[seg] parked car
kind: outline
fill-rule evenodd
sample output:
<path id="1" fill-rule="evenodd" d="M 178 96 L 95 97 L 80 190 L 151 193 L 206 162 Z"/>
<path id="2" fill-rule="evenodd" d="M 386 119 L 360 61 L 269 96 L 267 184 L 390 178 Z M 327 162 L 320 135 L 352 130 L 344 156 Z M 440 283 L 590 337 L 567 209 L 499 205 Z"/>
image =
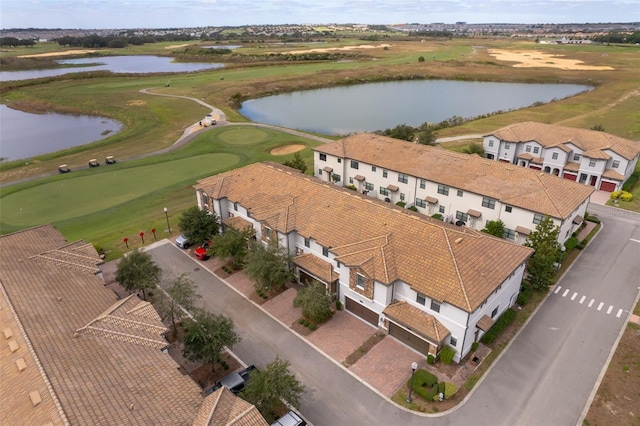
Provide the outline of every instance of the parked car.
<path id="1" fill-rule="evenodd" d="M 203 393 L 205 396 L 212 393 L 223 386 L 225 387 L 235 394 L 236 394 L 243 390 L 245 386 L 249 379 L 251 371 L 255 369 L 255 365 L 251 365 L 241 370 L 233 373 L 232 373 L 224 377 L 217 382 L 209 388 L 204 390 Z"/>
<path id="2" fill-rule="evenodd" d="M 96 160 L 98 159 L 91 159 L 90 161 L 89 159 L 88 165 L 90 168 L 99 167 L 100 163 Z"/>
<path id="3" fill-rule="evenodd" d="M 107 156 L 105 159 L 105 164 L 108 165 L 115 164 L 116 162 L 114 156 Z"/>
<path id="4" fill-rule="evenodd" d="M 186 249 L 191 245 L 187 238 L 184 234 L 181 234 L 176 240 L 176 246 L 183 249 Z"/>
<path id="5" fill-rule="evenodd" d="M 305 420 L 297 413 L 294 411 L 290 411 L 284 415 L 271 424 L 271 426 L 306 426 L 307 424 Z"/>
<path id="6" fill-rule="evenodd" d="M 208 249 L 211 247 L 212 243 L 211 241 L 206 241 L 197 248 L 194 250 L 194 254 L 198 259 L 202 260 L 206 260 L 210 257 L 207 253 Z"/>
<path id="7" fill-rule="evenodd" d="M 61 174 L 68 173 L 71 171 L 67 164 L 63 164 L 58 167 L 58 172 Z"/>

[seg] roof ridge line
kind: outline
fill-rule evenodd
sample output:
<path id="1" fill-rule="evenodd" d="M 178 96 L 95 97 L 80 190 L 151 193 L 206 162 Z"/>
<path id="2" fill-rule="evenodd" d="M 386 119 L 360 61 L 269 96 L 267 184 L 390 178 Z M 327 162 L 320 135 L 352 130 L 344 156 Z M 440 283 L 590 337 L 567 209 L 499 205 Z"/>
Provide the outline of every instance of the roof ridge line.
<path id="1" fill-rule="evenodd" d="M 471 305 L 461 276 L 459 268 L 457 264 L 455 255 L 454 255 L 452 247 L 448 236 L 445 231 L 445 240 L 447 244 L 456 273 L 467 307 L 468 310 L 471 310 Z"/>
<path id="2" fill-rule="evenodd" d="M 121 317 L 113 315 L 108 315 L 99 319 L 103 319 L 105 320 L 109 319 L 112 319 L 126 322 L 143 326 L 155 329 L 164 330 L 168 329 L 167 328 L 163 326 L 159 326 L 151 324 L 148 324 L 144 322 L 132 320 L 132 319 Z"/>
<path id="3" fill-rule="evenodd" d="M 133 334 L 125 333 L 113 330 L 109 330 L 104 328 L 94 326 L 85 327 L 82 331 L 85 332 L 98 331 L 106 333 L 108 335 L 112 335 L 126 337 L 131 338 L 135 340 L 141 340 L 145 342 L 152 343 L 160 343 L 164 345 L 164 346 L 168 346 L 170 344 L 166 341 L 153 339 L 141 336 L 137 336 Z"/>

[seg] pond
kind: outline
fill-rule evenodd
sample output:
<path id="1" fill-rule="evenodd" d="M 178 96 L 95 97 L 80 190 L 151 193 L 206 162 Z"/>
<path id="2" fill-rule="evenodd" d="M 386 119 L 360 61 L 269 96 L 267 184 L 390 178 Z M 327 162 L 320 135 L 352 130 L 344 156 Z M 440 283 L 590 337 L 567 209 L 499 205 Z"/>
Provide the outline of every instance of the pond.
<path id="1" fill-rule="evenodd" d="M 3 161 L 9 161 L 28 158 L 39 155 L 86 144 L 105 138 L 119 132 L 122 128 L 122 124 L 117 121 L 101 117 L 68 115 L 54 113 L 40 114 L 34 114 L 12 109 L 4 105 L 0 105 L 0 141 L 0 156 Z"/>
<path id="2" fill-rule="evenodd" d="M 225 67 L 223 63 L 215 63 L 173 62 L 174 58 L 146 55 L 134 55 L 132 56 L 111 56 L 89 57 L 59 60 L 55 62 L 62 64 L 87 65 L 63 68 L 51 69 L 16 71 L 0 71 L 0 81 L 13 81 L 55 76 L 79 72 L 102 71 L 110 71 L 114 73 L 184 73 Z"/>
<path id="3" fill-rule="evenodd" d="M 382 130 L 404 124 L 416 127 L 426 122 L 438 123 L 454 116 L 469 118 L 496 112 L 520 109 L 538 102 L 545 103 L 575 95 L 594 88 L 585 85 L 565 84 L 539 84 L 476 82 L 441 80 L 423 80 L 375 83 L 302 91 L 266 97 L 247 101 L 242 104 L 240 113 L 256 122 L 330 135 L 344 135 L 358 132 Z"/>

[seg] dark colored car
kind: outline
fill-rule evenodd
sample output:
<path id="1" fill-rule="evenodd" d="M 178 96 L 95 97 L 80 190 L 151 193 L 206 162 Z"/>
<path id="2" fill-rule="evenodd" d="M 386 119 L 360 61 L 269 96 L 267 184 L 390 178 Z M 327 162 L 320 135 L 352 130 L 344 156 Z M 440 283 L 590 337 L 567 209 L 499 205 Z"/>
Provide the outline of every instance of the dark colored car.
<path id="1" fill-rule="evenodd" d="M 245 386 L 249 379 L 251 371 L 255 369 L 255 365 L 250 365 L 244 369 L 230 374 L 224 377 L 217 382 L 213 386 L 209 388 L 204 390 L 203 393 L 205 396 L 212 393 L 223 386 L 225 387 L 235 394 L 236 394 L 243 390 Z"/>
<path id="2" fill-rule="evenodd" d="M 211 241 L 207 241 L 194 250 L 194 256 L 199 259 L 202 260 L 206 260 L 210 257 L 207 253 L 208 249 L 211 247 L 212 243 Z"/>
<path id="3" fill-rule="evenodd" d="M 284 415 L 271 424 L 271 426 L 306 426 L 307 424 L 305 420 L 297 413 L 294 411 L 290 411 Z"/>

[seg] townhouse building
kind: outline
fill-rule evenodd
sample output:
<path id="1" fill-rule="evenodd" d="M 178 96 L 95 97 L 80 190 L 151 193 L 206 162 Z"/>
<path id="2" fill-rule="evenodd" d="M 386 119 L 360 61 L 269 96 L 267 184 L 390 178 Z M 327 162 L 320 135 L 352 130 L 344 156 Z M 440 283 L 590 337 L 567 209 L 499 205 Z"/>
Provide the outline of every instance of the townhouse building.
<path id="1" fill-rule="evenodd" d="M 563 244 L 582 223 L 593 188 L 536 170 L 488 160 L 478 156 L 453 152 L 438 147 L 426 146 L 368 133 L 362 133 L 314 148 L 314 175 L 320 179 L 341 186 L 353 185 L 357 191 L 392 204 L 405 203 L 405 207 L 414 206 L 418 212 L 430 216 L 438 214 L 446 221 L 478 230 L 484 228 L 487 221 L 503 220 L 505 226 L 505 239 L 522 245 L 532 230 L 548 215 L 560 229 L 558 240 Z"/>
<path id="2" fill-rule="evenodd" d="M 623 184 L 635 170 L 640 154 L 640 143 L 599 131 L 575 128 L 536 122 L 524 122 L 510 125 L 484 136 L 483 147 L 487 158 L 545 172 L 587 185 L 603 191 L 613 192 L 621 189 Z"/>
<path id="3" fill-rule="evenodd" d="M 437 355 L 446 344 L 455 349 L 457 362 L 469 352 L 472 344 L 488 330 L 499 315 L 515 303 L 520 287 L 526 262 L 533 250 L 465 227 L 460 227 L 400 208 L 273 163 L 258 163 L 200 180 L 194 187 L 199 208 L 218 214 L 224 227 L 252 227 L 259 242 L 275 241 L 292 256 L 292 267 L 299 282 L 319 281 L 352 313 L 425 355 Z"/>

